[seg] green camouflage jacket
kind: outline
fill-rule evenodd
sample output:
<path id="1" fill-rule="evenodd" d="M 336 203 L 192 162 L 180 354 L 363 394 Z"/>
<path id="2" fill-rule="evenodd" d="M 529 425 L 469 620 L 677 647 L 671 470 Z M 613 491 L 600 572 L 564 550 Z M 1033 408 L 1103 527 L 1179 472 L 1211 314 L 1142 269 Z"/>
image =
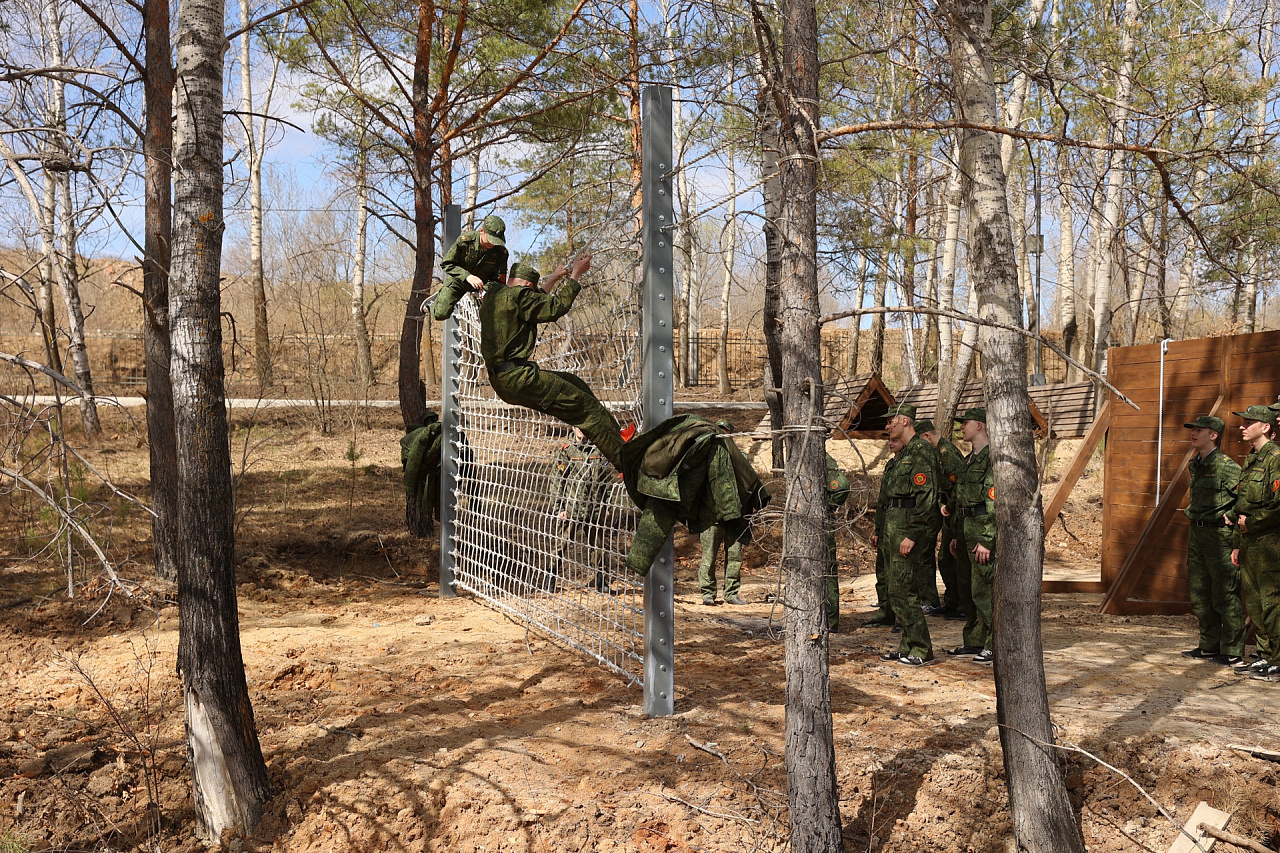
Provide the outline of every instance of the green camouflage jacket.
<path id="1" fill-rule="evenodd" d="M 897 463 L 897 456 L 891 456 L 887 461 L 882 475 L 877 502 L 875 521 L 875 535 L 884 536 L 884 523 L 887 513 L 889 495 L 888 488 L 891 478 L 891 471 Z"/>
<path id="2" fill-rule="evenodd" d="M 996 540 L 995 489 L 988 446 L 967 456 L 964 470 L 959 474 L 956 491 L 957 511 L 961 515 L 966 546 L 970 549 L 979 544 L 994 551 Z M 975 510 L 983 514 L 969 515 Z"/>
<path id="3" fill-rule="evenodd" d="M 952 516 L 946 522 L 953 522 L 955 518 L 956 498 L 956 489 L 960 472 L 965 468 L 965 459 L 963 454 L 951 441 L 944 437 L 940 439 L 939 443 L 936 449 L 938 456 L 940 491 L 940 505 L 946 505 Z"/>
<path id="4" fill-rule="evenodd" d="M 717 523 L 722 526 L 730 543 L 750 541 L 750 516 L 768 503 L 771 497 L 738 447 L 713 422 L 695 415 L 678 415 L 622 445 L 621 467 L 628 494 L 642 513 L 627 559 L 628 568 L 645 576 L 677 521 L 683 521 L 695 535 Z"/>
<path id="5" fill-rule="evenodd" d="M 553 293 L 549 294 L 536 287 L 519 287 L 509 286 L 495 281 L 488 284 L 479 311 L 481 326 L 481 354 L 488 368 L 493 371 L 501 362 L 531 358 L 537 345 L 537 324 L 552 322 L 567 314 L 582 287 L 576 280 L 569 278 Z"/>
<path id="6" fill-rule="evenodd" d="M 851 485 L 847 477 L 843 472 L 834 458 L 828 453 L 826 457 L 827 467 L 825 491 L 828 509 L 833 513 L 848 500 L 851 489 Z"/>
<path id="7" fill-rule="evenodd" d="M 1248 534 L 1240 534 L 1238 527 L 1235 538 L 1238 546 L 1243 536 L 1250 536 L 1270 532 L 1280 527 L 1280 447 L 1268 440 L 1260 449 L 1249 453 L 1241 473 L 1235 507 L 1237 515 L 1247 517 Z"/>
<path id="8" fill-rule="evenodd" d="M 494 246 L 486 251 L 480 246 L 478 231 L 464 231 L 444 255 L 440 263 L 446 286 L 470 289 L 470 285 L 466 282 L 467 275 L 475 275 L 487 285 L 491 280 L 505 283 L 509 256 L 506 246 Z"/>
<path id="9" fill-rule="evenodd" d="M 1237 486 L 1240 480 L 1241 468 L 1236 462 L 1216 448 L 1206 457 L 1197 456 L 1189 462 L 1190 478 L 1190 503 L 1183 511 L 1190 520 L 1200 522 L 1213 522 L 1229 515 L 1234 522 L 1235 514 L 1234 508 L 1237 501 Z"/>
<path id="10" fill-rule="evenodd" d="M 936 536 L 938 512 L 938 472 L 936 451 L 925 439 L 917 435 L 905 445 L 892 469 L 887 468 L 882 484 L 882 491 L 887 490 L 887 502 L 882 535 L 889 537 L 891 546 L 895 546 L 905 537 L 917 542 Z M 914 504 L 910 506 L 895 506 L 895 501 Z"/>
<path id="11" fill-rule="evenodd" d="M 557 515 L 563 511 L 567 520 L 597 522 L 603 515 L 610 484 L 616 479 L 613 469 L 595 447 L 589 443 L 568 442 L 558 452 L 555 463 L 556 476 L 553 509 Z"/>
<path id="12" fill-rule="evenodd" d="M 424 516 L 440 518 L 439 504 L 442 426 L 435 412 L 429 411 L 424 415 L 423 425 L 414 428 L 401 439 L 403 478 L 406 494 L 414 497 Z"/>

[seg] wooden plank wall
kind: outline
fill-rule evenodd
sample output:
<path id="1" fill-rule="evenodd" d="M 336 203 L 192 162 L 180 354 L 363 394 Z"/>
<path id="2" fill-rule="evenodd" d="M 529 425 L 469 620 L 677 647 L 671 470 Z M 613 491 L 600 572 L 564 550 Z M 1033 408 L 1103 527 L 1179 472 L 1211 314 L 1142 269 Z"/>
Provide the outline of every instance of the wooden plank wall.
<path id="1" fill-rule="evenodd" d="M 1165 355 L 1164 416 L 1160 422 L 1160 344 L 1110 349 L 1108 360 L 1108 380 L 1142 408 L 1139 412 L 1111 395 L 1112 420 L 1105 451 L 1102 574 L 1103 583 L 1112 584 L 1156 507 L 1157 441 L 1162 426 L 1161 492 L 1168 488 L 1189 448 L 1185 423 L 1210 409 L 1221 393 L 1225 399 L 1222 450 L 1242 462 L 1248 448 L 1239 439 L 1240 418 L 1229 414 L 1253 404 L 1274 402 L 1280 389 L 1280 330 L 1254 334 L 1171 342 Z M 1157 531 L 1143 558 L 1142 572 L 1132 590 L 1125 612 L 1153 612 L 1153 607 L 1138 602 L 1168 602 L 1158 612 L 1189 612 L 1185 565 L 1188 523 L 1178 511 L 1163 531 Z"/>
<path id="2" fill-rule="evenodd" d="M 1028 393 L 1050 425 L 1052 437 L 1063 439 L 1082 438 L 1087 434 L 1095 418 L 1096 388 L 1092 382 L 1062 383 L 1031 387 Z"/>

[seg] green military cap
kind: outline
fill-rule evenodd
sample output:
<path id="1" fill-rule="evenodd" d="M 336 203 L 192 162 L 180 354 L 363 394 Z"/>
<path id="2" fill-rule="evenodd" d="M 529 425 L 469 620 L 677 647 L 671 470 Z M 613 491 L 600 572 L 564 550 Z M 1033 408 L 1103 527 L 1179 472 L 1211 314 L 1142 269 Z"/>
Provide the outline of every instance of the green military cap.
<path id="1" fill-rule="evenodd" d="M 955 416 L 954 420 L 960 422 L 968 420 L 974 420 L 986 424 L 986 409 L 983 407 L 968 408 L 962 415 Z"/>
<path id="2" fill-rule="evenodd" d="M 540 279 L 540 274 L 538 270 L 530 264 L 523 262 L 518 262 L 512 265 L 509 276 L 509 280 L 519 278 L 527 281 L 532 284 L 537 285 Z"/>
<path id="3" fill-rule="evenodd" d="M 1275 425 L 1278 412 L 1266 405 L 1251 405 L 1243 412 L 1231 412 L 1234 414 L 1247 420 L 1262 421 Z"/>
<path id="4" fill-rule="evenodd" d="M 891 418 L 898 416 L 905 416 L 910 418 L 914 421 L 917 409 L 912 405 L 904 403 L 898 403 L 889 409 L 886 417 Z"/>
<path id="5" fill-rule="evenodd" d="M 497 246 L 505 246 L 505 222 L 499 217 L 495 215 L 490 215 L 485 217 L 482 224 L 482 228 L 491 243 Z"/>
<path id="6" fill-rule="evenodd" d="M 935 431 L 935 426 L 932 420 L 928 419 L 923 419 L 915 423 L 915 431 L 918 433 L 922 433 Z"/>
<path id="7" fill-rule="evenodd" d="M 1192 421 L 1184 424 L 1184 428 L 1198 428 L 1207 429 L 1222 435 L 1225 425 L 1223 420 L 1217 417 L 1205 415 L 1200 415 Z"/>

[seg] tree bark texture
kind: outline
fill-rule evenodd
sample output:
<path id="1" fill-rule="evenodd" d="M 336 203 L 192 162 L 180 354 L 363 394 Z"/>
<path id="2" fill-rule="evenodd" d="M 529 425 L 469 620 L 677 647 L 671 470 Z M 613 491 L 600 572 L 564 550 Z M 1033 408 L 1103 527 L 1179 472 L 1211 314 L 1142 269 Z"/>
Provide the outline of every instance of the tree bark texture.
<path id="1" fill-rule="evenodd" d="M 718 339 L 719 343 L 718 372 L 719 392 L 728 395 L 731 388 L 728 366 L 728 335 L 730 319 L 730 303 L 735 261 L 737 202 L 737 187 L 733 148 L 731 144 L 728 151 L 729 209 L 728 217 L 722 234 L 723 270 L 724 274 L 721 291 L 721 306 Z"/>
<path id="2" fill-rule="evenodd" d="M 782 160 L 780 217 L 781 261 L 779 293 L 782 353 L 781 385 L 788 444 L 782 569 L 786 580 L 786 670 L 785 761 L 787 769 L 791 853 L 837 853 L 842 847 L 830 693 L 825 591 L 826 559 L 825 532 L 830 513 L 825 504 L 825 431 L 816 425 L 823 407 L 820 353 L 816 226 L 818 89 L 817 21 L 814 0 L 784 0 L 779 7 L 783 46 L 778 106 Z"/>
<path id="3" fill-rule="evenodd" d="M 999 546 L 996 551 L 994 606 L 994 637 L 997 710 L 1015 838 L 1020 849 L 1036 853 L 1084 853 L 1084 844 L 1053 749 L 1053 733 L 1044 674 L 1040 614 L 1043 555 L 1043 521 L 1026 374 L 1026 339 L 1014 332 L 985 325 L 979 332 L 995 484 Z M 1021 327 L 1022 312 L 999 138 L 989 131 L 962 131 L 961 164 L 970 181 L 968 196 L 970 280 L 978 290 L 981 319 Z M 955 0 L 945 5 L 959 116 L 965 120 L 985 124 L 998 124 L 995 82 L 990 58 L 991 0 Z"/>
<path id="4" fill-rule="evenodd" d="M 367 389 L 375 383 L 365 301 L 365 277 L 367 262 L 367 243 L 369 211 L 368 154 L 363 132 L 358 143 L 359 149 L 356 154 L 356 228 L 351 285 L 350 310 L 355 334 L 357 369 L 357 375 L 363 389 Z"/>
<path id="5" fill-rule="evenodd" d="M 269 794 L 269 781 L 258 740 L 246 683 L 240 644 L 235 586 L 233 524 L 234 510 L 222 354 L 219 283 L 223 232 L 223 50 L 225 45 L 224 0 L 184 0 L 178 17 L 175 144 L 174 241 L 170 288 L 173 352 L 171 361 L 180 495 L 178 515 L 179 670 L 183 686 L 188 757 L 193 771 L 195 809 L 202 837 L 217 841 L 226 832 L 249 833 L 256 827 Z"/>
<path id="6" fill-rule="evenodd" d="M 260 393 L 271 385 L 273 376 L 263 258 L 263 221 L 262 176 L 263 154 L 261 149 L 265 142 L 256 138 L 254 131 L 254 107 L 252 82 L 251 31 L 251 16 L 249 0 L 240 0 L 241 25 L 244 29 L 240 37 L 241 115 L 240 121 L 245 143 L 245 155 L 249 180 L 250 234 L 249 280 L 254 316 L 254 340 L 255 370 Z"/>
<path id="7" fill-rule="evenodd" d="M 771 463 L 773 470 L 780 471 L 785 468 L 785 450 L 781 432 L 784 422 L 782 396 L 779 391 L 782 375 L 782 348 L 780 330 L 780 287 L 782 244 L 780 218 L 782 214 L 781 183 L 779 172 L 779 118 L 771 83 L 762 82 L 760 103 L 757 117 L 762 143 L 762 196 L 765 215 L 763 229 L 765 239 L 766 255 L 763 309 L 763 332 L 766 345 L 765 398 L 770 415 L 771 433 Z"/>
<path id="8" fill-rule="evenodd" d="M 145 44 L 144 83 L 145 119 L 144 153 L 145 159 L 145 224 L 143 274 L 143 332 L 147 402 L 146 414 L 150 460 L 153 546 L 157 577 L 175 583 L 178 571 L 177 546 L 178 480 L 172 385 L 170 377 L 171 343 L 170 339 L 169 282 L 172 242 L 172 200 L 173 112 L 172 103 L 174 76 L 168 0 L 144 0 L 143 20 Z"/>

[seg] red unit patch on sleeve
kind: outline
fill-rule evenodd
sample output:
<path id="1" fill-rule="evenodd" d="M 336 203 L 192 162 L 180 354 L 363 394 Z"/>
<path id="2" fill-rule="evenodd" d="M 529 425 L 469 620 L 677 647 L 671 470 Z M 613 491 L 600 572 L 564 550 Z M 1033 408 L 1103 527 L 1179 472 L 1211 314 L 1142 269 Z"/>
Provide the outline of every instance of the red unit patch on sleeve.
<path id="1" fill-rule="evenodd" d="M 988 498 L 994 501 L 995 497 L 995 490 L 992 486 L 988 491 Z"/>
<path id="2" fill-rule="evenodd" d="M 948 475 L 949 479 L 949 481 L 953 484 L 957 482 L 957 475 L 953 473 Z"/>
<path id="3" fill-rule="evenodd" d="M 919 472 L 914 475 L 913 480 L 914 484 L 918 486 L 922 486 L 926 484 L 928 480 L 926 474 L 922 472 Z"/>

